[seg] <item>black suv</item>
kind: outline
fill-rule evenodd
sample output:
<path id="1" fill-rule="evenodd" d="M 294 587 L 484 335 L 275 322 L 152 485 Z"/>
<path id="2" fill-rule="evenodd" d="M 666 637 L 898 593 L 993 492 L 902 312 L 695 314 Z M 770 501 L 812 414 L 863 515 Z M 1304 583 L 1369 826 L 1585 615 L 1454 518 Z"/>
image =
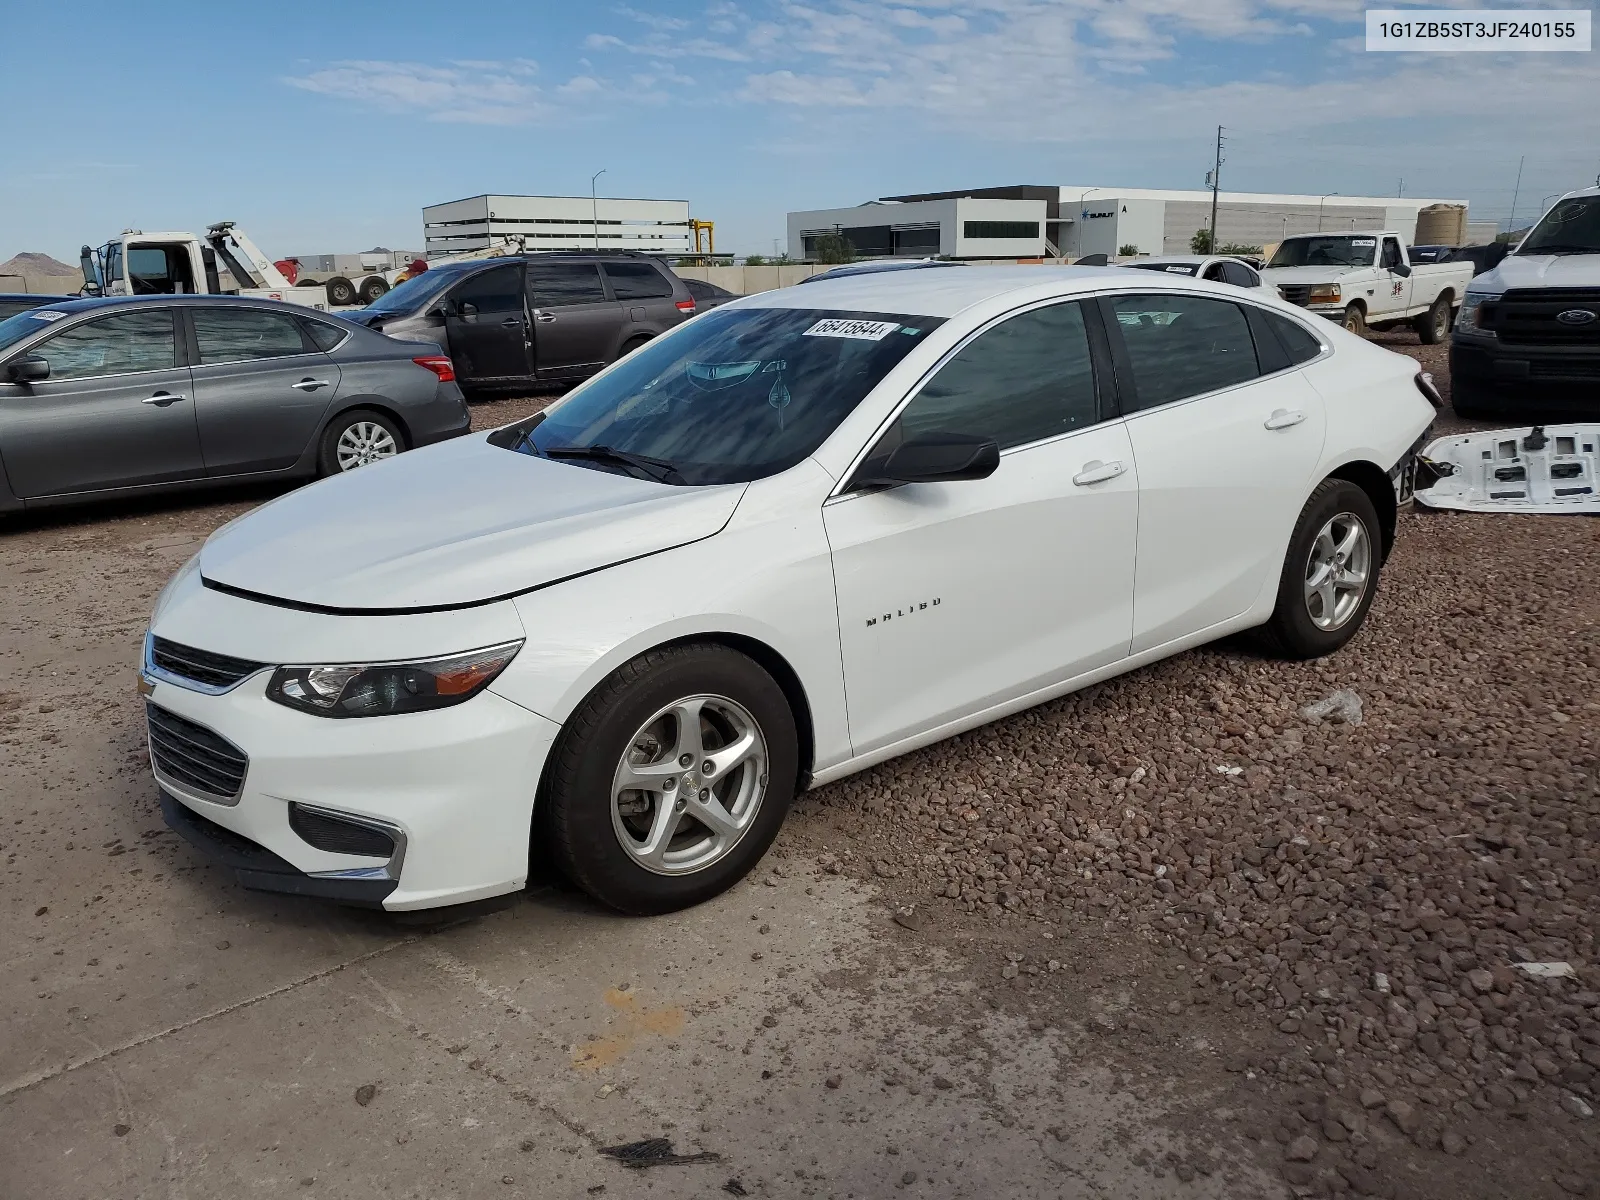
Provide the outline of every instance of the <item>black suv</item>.
<path id="1" fill-rule="evenodd" d="M 697 303 L 684 284 L 662 261 L 639 252 L 560 252 L 476 260 L 433 267 L 393 289 L 364 310 L 341 315 L 398 339 L 423 339 L 440 343 L 453 361 L 457 379 L 468 394 L 507 391 L 544 383 L 578 380 L 596 372 L 645 341 L 694 315 Z"/>

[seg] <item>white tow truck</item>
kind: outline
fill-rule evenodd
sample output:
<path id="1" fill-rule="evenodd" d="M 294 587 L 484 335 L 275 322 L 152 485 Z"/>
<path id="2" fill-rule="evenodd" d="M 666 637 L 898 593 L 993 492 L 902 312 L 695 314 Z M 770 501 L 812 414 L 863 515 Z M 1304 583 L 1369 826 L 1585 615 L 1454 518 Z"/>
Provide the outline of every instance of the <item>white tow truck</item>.
<path id="1" fill-rule="evenodd" d="M 293 287 L 281 269 L 231 222 L 225 221 L 210 226 L 203 237 L 181 232 L 148 233 L 132 228 L 98 248 L 82 246 L 81 259 L 87 293 L 107 295 L 228 294 L 285 301 L 324 311 L 330 307 L 324 291 Z M 225 269 L 235 286 L 226 286 L 222 278 Z"/>
<path id="2" fill-rule="evenodd" d="M 1405 239 L 1396 231 L 1304 234 L 1289 237 L 1279 244 L 1261 274 L 1263 281 L 1276 287 L 1283 298 L 1342 324 L 1348 330 L 1360 334 L 1370 327 L 1381 332 L 1409 322 L 1426 345 L 1445 341 L 1474 272 L 1471 262 L 1411 263 Z"/>

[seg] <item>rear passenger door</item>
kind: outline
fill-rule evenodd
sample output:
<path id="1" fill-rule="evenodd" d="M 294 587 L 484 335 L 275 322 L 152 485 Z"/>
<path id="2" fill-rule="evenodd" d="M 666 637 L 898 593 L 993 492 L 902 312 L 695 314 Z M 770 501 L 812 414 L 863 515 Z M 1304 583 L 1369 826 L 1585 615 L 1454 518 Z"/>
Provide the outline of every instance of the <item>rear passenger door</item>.
<path id="1" fill-rule="evenodd" d="M 295 464 L 309 446 L 342 380 L 338 366 L 316 346 L 296 316 L 283 311 L 219 305 L 184 308 L 192 323 L 196 414 L 207 473 L 213 477 L 285 469 Z"/>
<path id="2" fill-rule="evenodd" d="M 205 477 L 197 433 L 190 372 L 177 336 L 173 309 L 162 307 L 119 312 L 73 324 L 26 352 L 45 358 L 51 367 L 48 379 L 26 384 L 0 382 L 0 453 L 14 494 L 29 499 Z"/>
<path id="3" fill-rule="evenodd" d="M 1161 292 L 1110 295 L 1102 300 L 1117 362 L 1119 389 L 1140 483 L 1132 652 L 1136 654 L 1229 621 L 1276 591 L 1290 532 L 1313 485 L 1325 434 L 1324 403 L 1268 329 L 1266 311 L 1212 297 Z"/>
<path id="4" fill-rule="evenodd" d="M 596 262 L 529 260 L 527 267 L 527 296 L 533 319 L 534 351 L 538 377 L 555 379 L 579 377 L 593 373 L 614 359 L 620 345 L 623 314 L 622 305 L 607 294 Z"/>

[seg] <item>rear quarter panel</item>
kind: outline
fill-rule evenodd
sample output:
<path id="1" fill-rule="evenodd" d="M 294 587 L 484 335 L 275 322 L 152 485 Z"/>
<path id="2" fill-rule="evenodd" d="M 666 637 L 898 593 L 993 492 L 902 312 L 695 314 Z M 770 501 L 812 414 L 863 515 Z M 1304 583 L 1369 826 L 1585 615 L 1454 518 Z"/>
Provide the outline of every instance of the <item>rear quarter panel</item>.
<path id="1" fill-rule="evenodd" d="M 1388 472 L 1432 423 L 1436 412 L 1413 383 L 1418 367 L 1413 359 L 1375 346 L 1336 327 L 1323 331 L 1333 346 L 1333 353 L 1306 368 L 1306 377 L 1326 401 L 1327 430 L 1317 483 L 1345 464 L 1367 461 Z"/>

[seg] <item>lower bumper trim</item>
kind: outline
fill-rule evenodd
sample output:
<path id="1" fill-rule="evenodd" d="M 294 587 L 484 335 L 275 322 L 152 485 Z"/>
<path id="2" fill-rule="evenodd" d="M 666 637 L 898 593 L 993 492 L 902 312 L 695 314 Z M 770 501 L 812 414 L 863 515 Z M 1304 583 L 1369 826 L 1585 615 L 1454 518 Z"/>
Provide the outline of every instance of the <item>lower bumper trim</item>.
<path id="1" fill-rule="evenodd" d="M 168 826 L 211 859 L 233 871 L 240 885 L 248 889 L 331 900 L 350 906 L 383 909 L 383 902 L 398 886 L 398 880 L 388 879 L 316 876 L 305 873 L 266 848 L 204 817 L 162 789 L 159 794 L 163 817 Z"/>

